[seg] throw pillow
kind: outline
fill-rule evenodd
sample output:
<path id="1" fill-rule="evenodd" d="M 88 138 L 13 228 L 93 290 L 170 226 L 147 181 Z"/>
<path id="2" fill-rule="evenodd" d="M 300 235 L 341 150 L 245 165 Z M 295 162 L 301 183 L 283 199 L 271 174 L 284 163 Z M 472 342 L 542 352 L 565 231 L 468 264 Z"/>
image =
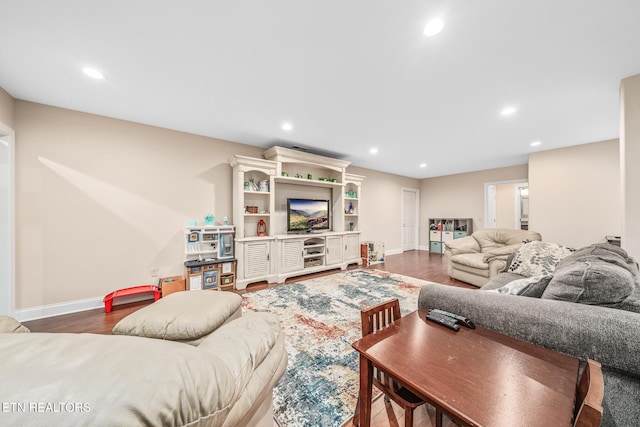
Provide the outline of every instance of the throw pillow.
<path id="1" fill-rule="evenodd" d="M 554 243 L 535 241 L 531 241 L 523 244 L 516 252 L 508 271 L 514 273 L 527 277 L 553 274 L 557 264 L 561 260 L 572 253 L 575 249 L 567 247 Z"/>
<path id="2" fill-rule="evenodd" d="M 495 292 L 513 295 L 526 296 L 534 298 L 540 298 L 544 292 L 551 279 L 552 276 L 544 275 L 538 275 L 540 276 L 528 277 L 515 280 L 500 288 L 488 291 L 489 292 Z"/>

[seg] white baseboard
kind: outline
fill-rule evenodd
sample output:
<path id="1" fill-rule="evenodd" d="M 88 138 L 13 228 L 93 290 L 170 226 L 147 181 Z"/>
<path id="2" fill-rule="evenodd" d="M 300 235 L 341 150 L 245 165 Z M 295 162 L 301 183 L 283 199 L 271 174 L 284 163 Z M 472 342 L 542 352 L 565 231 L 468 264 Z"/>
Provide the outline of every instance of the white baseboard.
<path id="1" fill-rule="evenodd" d="M 425 246 L 427 245 L 423 246 L 419 246 L 419 248 L 417 249 L 425 251 L 429 251 L 430 247 L 429 249 L 429 246 Z"/>
<path id="2" fill-rule="evenodd" d="M 104 309 L 103 297 L 91 298 L 60 303 L 46 305 L 15 310 L 15 318 L 21 322 L 84 311 L 100 308 Z M 149 299 L 153 299 L 153 295 L 131 295 L 114 299 L 113 306 L 141 301 Z"/>
<path id="3" fill-rule="evenodd" d="M 384 256 L 390 255 L 394 255 L 403 253 L 402 249 L 392 249 L 390 250 L 385 250 Z"/>

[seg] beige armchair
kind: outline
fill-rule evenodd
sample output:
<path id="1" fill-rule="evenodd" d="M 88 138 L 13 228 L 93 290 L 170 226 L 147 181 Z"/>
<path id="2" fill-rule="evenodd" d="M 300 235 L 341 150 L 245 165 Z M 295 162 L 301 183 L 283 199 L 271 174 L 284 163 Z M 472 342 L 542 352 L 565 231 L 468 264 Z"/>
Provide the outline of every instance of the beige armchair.
<path id="1" fill-rule="evenodd" d="M 476 231 L 470 236 L 450 241 L 444 243 L 445 249 L 443 254 L 447 257 L 448 273 L 450 277 L 469 283 L 478 287 L 482 286 L 499 273 L 505 271 L 508 257 L 516 252 L 524 240 L 541 240 L 541 235 L 536 232 L 524 230 L 499 228 L 501 229 L 487 229 Z"/>

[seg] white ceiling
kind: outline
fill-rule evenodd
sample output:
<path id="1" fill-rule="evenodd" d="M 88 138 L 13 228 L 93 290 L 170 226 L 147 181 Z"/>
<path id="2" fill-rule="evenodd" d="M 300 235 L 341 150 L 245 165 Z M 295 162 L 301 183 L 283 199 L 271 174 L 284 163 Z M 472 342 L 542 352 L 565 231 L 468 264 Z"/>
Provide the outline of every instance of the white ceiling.
<path id="1" fill-rule="evenodd" d="M 446 0 L 436 1 L 398 0 L 246 0 L 224 1 L 112 0 L 100 2 L 81 0 L 0 0 L 0 86 L 15 98 L 264 147 L 275 145 L 303 147 L 351 161 L 353 165 L 419 178 L 526 163 L 529 152 L 618 138 L 618 96 L 620 79 L 640 73 L 640 0 Z M 426 22 L 437 15 L 445 21 L 444 31 L 431 39 L 422 34 Z M 106 80 L 92 80 L 80 72 L 87 65 L 106 72 Z M 508 104 L 519 108 L 513 116 L 503 117 L 499 111 Z M 294 128 L 287 133 L 280 127 L 287 120 Z M 539 139 L 543 145 L 533 148 L 528 144 Z M 376 155 L 368 153 L 373 146 L 380 150 Z"/>

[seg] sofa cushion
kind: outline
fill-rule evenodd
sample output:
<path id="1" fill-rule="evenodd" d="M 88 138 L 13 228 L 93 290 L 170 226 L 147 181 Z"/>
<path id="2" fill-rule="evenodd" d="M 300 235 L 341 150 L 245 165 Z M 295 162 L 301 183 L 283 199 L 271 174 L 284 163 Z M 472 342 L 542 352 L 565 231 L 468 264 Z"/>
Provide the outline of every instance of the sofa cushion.
<path id="1" fill-rule="evenodd" d="M 483 253 L 490 249 L 510 245 L 519 244 L 525 240 L 541 240 L 541 235 L 536 232 L 525 230 L 502 228 L 496 229 L 484 229 L 473 233 L 472 235 L 477 241 Z"/>
<path id="2" fill-rule="evenodd" d="M 489 265 L 483 261 L 484 255 L 483 253 L 463 253 L 451 257 L 451 262 L 458 265 L 455 267 L 459 269 L 459 266 L 463 266 L 470 267 L 474 269 L 483 270 L 488 270 Z"/>
<path id="3" fill-rule="evenodd" d="M 241 307 L 242 298 L 235 293 L 206 290 L 179 292 L 171 294 L 127 316 L 115 325 L 112 332 L 117 335 L 129 335 L 188 342 L 190 344 L 197 345 L 201 339 L 228 321 L 237 318 L 241 313 Z"/>
<path id="4" fill-rule="evenodd" d="M 635 311 L 640 307 L 638 300 L 639 291 L 638 268 L 634 260 L 628 256 L 624 250 L 616 246 L 605 244 L 595 244 L 580 249 L 560 262 L 557 267 L 553 277 L 543 295 L 543 299 L 561 300 L 585 304 L 605 306 Z"/>
<path id="5" fill-rule="evenodd" d="M 538 275 L 540 276 L 526 277 L 514 280 L 499 288 L 487 290 L 490 292 L 495 292 L 513 295 L 526 296 L 536 298 L 540 298 L 543 294 L 552 277 L 548 275 Z"/>
<path id="6" fill-rule="evenodd" d="M 516 252 L 509 268 L 508 271 L 514 273 L 527 277 L 543 275 L 549 275 L 553 273 L 559 261 L 572 253 L 574 249 L 570 248 L 554 243 L 535 241 L 531 241 L 523 244 Z"/>
<path id="7" fill-rule="evenodd" d="M 0 338 L 0 353 L 2 360 L 0 367 L 0 395 L 5 402 L 41 402 L 48 405 L 60 406 L 63 410 L 23 411 L 4 412 L 0 416 L 2 426 L 222 426 L 235 401 L 236 382 L 226 360 L 218 357 L 214 352 L 175 342 L 134 337 L 91 334 L 52 333 L 31 333 L 27 334 L 3 334 Z M 81 402 L 83 406 L 65 410 L 69 402 Z"/>
<path id="8" fill-rule="evenodd" d="M 0 333 L 26 333 L 31 331 L 15 319 L 8 316 L 0 315 Z"/>

